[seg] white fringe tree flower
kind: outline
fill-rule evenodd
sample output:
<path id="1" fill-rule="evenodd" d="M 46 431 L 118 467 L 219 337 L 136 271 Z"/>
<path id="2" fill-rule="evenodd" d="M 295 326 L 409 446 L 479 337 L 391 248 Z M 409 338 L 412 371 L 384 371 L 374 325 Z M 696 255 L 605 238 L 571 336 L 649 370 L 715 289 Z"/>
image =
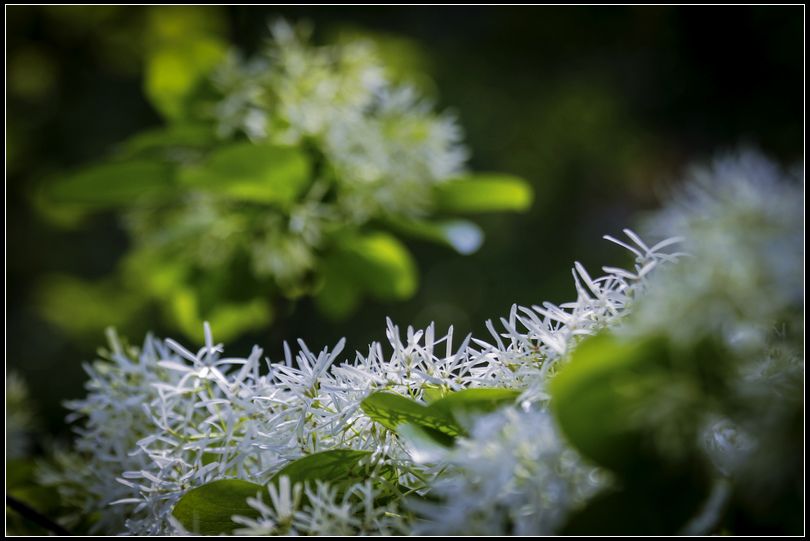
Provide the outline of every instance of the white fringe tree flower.
<path id="1" fill-rule="evenodd" d="M 112 333 L 110 358 L 89 366 L 88 398 L 67 404 L 80 420 L 73 471 L 49 471 L 50 484 L 84 488 L 87 510 L 99 513 L 98 532 L 143 534 L 208 533 L 354 535 L 419 533 L 428 534 L 683 533 L 711 533 L 736 524 L 748 513 L 769 513 L 792 496 L 796 479 L 794 419 L 803 410 L 802 286 L 801 184 L 783 178 L 760 157 L 744 155 L 703 174 L 652 220 L 666 238 L 651 247 L 628 229 L 629 242 L 609 238 L 635 255 L 633 269 L 604 268 L 605 275 L 596 279 L 578 262 L 574 267 L 577 300 L 557 306 L 514 307 L 488 341 L 468 336 L 455 346 L 452 330 L 438 338 L 434 327 L 403 332 L 389 320 L 386 333 L 390 354 L 377 342 L 351 362 L 340 360 L 344 342 L 315 354 L 301 341 L 296 359 L 286 344 L 283 362 L 261 364 L 262 351 L 256 347 L 248 358 L 227 358 L 205 324 L 205 345 L 195 353 L 175 341 L 147 338 L 141 353 L 123 347 Z M 690 254 L 671 252 L 674 242 Z"/>

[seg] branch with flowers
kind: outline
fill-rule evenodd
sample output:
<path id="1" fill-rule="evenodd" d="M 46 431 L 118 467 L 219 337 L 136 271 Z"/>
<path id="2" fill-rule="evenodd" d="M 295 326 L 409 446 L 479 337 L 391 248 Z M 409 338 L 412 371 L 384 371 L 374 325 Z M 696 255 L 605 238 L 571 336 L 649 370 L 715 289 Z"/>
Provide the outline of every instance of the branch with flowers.
<path id="1" fill-rule="evenodd" d="M 626 241 L 607 237 L 636 256 L 633 269 L 606 268 L 599 279 L 578 264 L 574 268 L 577 300 L 558 306 L 514 307 L 487 341 L 467 336 L 456 345 L 452 330 L 440 337 L 434 328 L 402 331 L 390 320 L 386 330 L 387 354 L 379 342 L 350 361 L 342 360 L 343 342 L 316 352 L 300 341 L 297 356 L 286 346 L 282 361 L 264 360 L 258 347 L 246 358 L 229 358 L 205 324 L 205 345 L 195 352 L 175 341 L 147 337 L 141 349 L 126 346 L 112 330 L 106 358 L 86 366 L 88 397 L 69 404 L 72 420 L 79 420 L 75 453 L 61 458 L 62 469 L 43 469 L 41 479 L 97 517 L 94 532 L 142 534 L 544 534 L 703 534 L 734 531 L 755 520 L 780 520 L 784 503 L 801 503 L 801 440 L 795 432 L 803 409 L 803 265 L 801 184 L 755 153 L 723 158 L 695 175 L 646 226 L 668 238 L 652 246 L 628 229 Z"/>
<path id="2" fill-rule="evenodd" d="M 213 336 L 232 336 L 268 322 L 273 312 L 265 297 L 313 295 L 323 311 L 340 317 L 366 295 L 402 299 L 415 288 L 410 257 L 393 234 L 416 235 L 469 253 L 482 241 L 472 222 L 433 218 L 433 213 L 524 209 L 532 193 L 520 178 L 472 176 L 463 171 L 465 153 L 453 118 L 434 114 L 412 89 L 391 86 L 367 43 L 313 49 L 286 23 L 276 24 L 274 45 L 257 61 L 240 62 L 207 40 L 170 44 L 152 59 L 148 91 L 168 126 L 130 141 L 119 156 L 53 184 L 40 202 L 46 212 L 83 215 L 99 208 L 121 207 L 136 247 L 122 264 L 122 275 L 147 265 L 155 269 L 141 286 L 186 337 L 162 340 L 150 335 L 136 348 L 110 328 L 99 360 L 85 364 L 87 396 L 66 404 L 77 435 L 72 449 L 59 451 L 36 468 L 37 483 L 58 496 L 55 528 L 101 535 L 364 535 L 664 535 L 802 531 L 804 304 L 803 169 L 786 172 L 755 151 L 743 150 L 698 169 L 637 230 L 609 240 L 633 255 L 632 268 L 603 267 L 600 277 L 577 262 L 572 272 L 577 296 L 571 303 L 516 306 L 497 323 L 487 322 L 490 337 L 455 336 L 453 330 L 400 328 L 388 319 L 384 339 L 347 358 L 343 340 L 319 350 L 285 344 L 281 358 L 266 357 L 257 345 L 247 357 L 229 357 Z M 23 384 L 7 382 L 7 437 L 19 444 L 27 427 Z M 255 289 L 255 297 L 234 302 L 224 276 Z M 179 57 L 195 61 L 174 81 L 170 68 Z M 206 308 L 189 282 L 215 294 Z"/>

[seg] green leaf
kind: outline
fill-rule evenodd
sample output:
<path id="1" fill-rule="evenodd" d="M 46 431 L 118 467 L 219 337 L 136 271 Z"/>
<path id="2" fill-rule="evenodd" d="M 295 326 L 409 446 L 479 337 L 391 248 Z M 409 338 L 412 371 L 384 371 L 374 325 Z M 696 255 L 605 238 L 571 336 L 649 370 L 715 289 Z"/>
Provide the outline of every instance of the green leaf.
<path id="1" fill-rule="evenodd" d="M 129 289 L 161 299 L 171 298 L 178 287 L 189 282 L 191 271 L 190 263 L 182 258 L 172 257 L 166 257 L 165 253 L 159 250 L 141 247 L 142 248 L 130 250 L 123 258 L 121 266 L 123 278 Z"/>
<path id="2" fill-rule="evenodd" d="M 208 321 L 212 328 L 217 329 L 217 334 L 220 339 L 227 341 L 235 338 L 245 331 L 265 328 L 272 319 L 272 309 L 266 298 L 258 297 L 246 300 L 242 302 L 232 301 L 222 298 L 211 310 L 204 313 L 200 306 L 200 300 L 195 290 L 178 284 L 167 299 L 161 299 L 167 307 L 172 319 L 185 335 L 196 340 L 204 340 L 202 332 L 204 322 Z"/>
<path id="3" fill-rule="evenodd" d="M 491 388 L 472 388 L 450 393 L 429 405 L 428 409 L 440 416 L 452 416 L 457 419 L 461 415 L 468 414 L 473 412 L 484 413 L 492 412 L 500 406 L 509 403 L 514 403 L 521 393 L 515 390 Z"/>
<path id="4" fill-rule="evenodd" d="M 371 464 L 372 451 L 336 449 L 312 454 L 299 459 L 289 464 L 274 475 L 270 482 L 278 487 L 282 476 L 288 477 L 292 486 L 298 483 L 307 484 L 314 488 L 316 481 L 327 483 L 336 490 L 340 498 L 352 484 L 371 479 L 381 490 L 375 501 L 381 505 L 399 497 L 410 490 L 397 484 L 398 473 L 395 467 L 389 464 Z M 306 505 L 308 499 L 305 493 L 302 497 L 302 504 Z"/>
<path id="5" fill-rule="evenodd" d="M 423 389 L 422 394 L 423 399 L 429 404 L 430 404 L 442 398 L 447 395 L 447 389 L 443 387 L 431 385 Z"/>
<path id="6" fill-rule="evenodd" d="M 91 166 L 59 180 L 47 188 L 45 194 L 48 200 L 54 203 L 81 204 L 96 209 L 114 208 L 120 206 L 128 206 L 139 199 L 167 195 L 173 190 L 173 168 L 167 164 L 151 161 L 138 161 L 112 162 Z"/>
<path id="7" fill-rule="evenodd" d="M 261 203 L 275 203 L 288 204 L 296 200 L 308 186 L 310 178 L 310 165 L 305 155 L 293 147 L 258 145 L 248 142 L 239 142 L 218 149 L 210 155 L 208 160 L 203 166 L 187 169 L 181 172 L 180 179 L 185 186 L 212 191 L 233 199 Z"/>
<path id="8" fill-rule="evenodd" d="M 480 227 L 474 223 L 463 219 L 444 220 L 435 222 L 430 222 L 419 220 L 401 219 L 391 218 L 386 220 L 386 224 L 390 226 L 398 232 L 414 237 L 449 246 L 462 255 L 468 255 L 478 250 L 483 243 L 484 235 Z"/>
<path id="9" fill-rule="evenodd" d="M 228 46 L 224 40 L 210 36 L 187 36 L 187 38 L 167 41 L 150 53 L 146 61 L 145 78 L 145 93 L 157 110 L 169 120 L 186 120 L 194 116 L 191 107 L 194 95 L 207 80 L 209 76 L 225 57 Z"/>
<path id="10" fill-rule="evenodd" d="M 127 289 L 114 279 L 106 279 L 93 282 L 62 274 L 50 274 L 40 279 L 35 288 L 35 299 L 41 314 L 46 320 L 76 336 L 96 340 L 100 329 L 111 326 L 128 330 L 138 320 L 146 306 L 146 298 L 142 295 Z"/>
<path id="11" fill-rule="evenodd" d="M 447 447 L 452 446 L 455 437 L 463 435 L 463 429 L 456 422 L 452 416 L 442 411 L 434 411 L 409 399 L 393 393 L 385 392 L 378 392 L 372 394 L 361 402 L 361 407 L 367 415 L 390 430 L 396 431 L 399 426 L 404 424 L 415 425 L 421 428 L 437 442 Z"/>
<path id="12" fill-rule="evenodd" d="M 655 468 L 655 458 L 645 442 L 645 434 L 633 420 L 646 406 L 653 390 L 644 385 L 650 374 L 662 374 L 659 380 L 666 383 L 665 367 L 669 359 L 669 353 L 664 340 L 624 341 L 610 334 L 600 334 L 585 341 L 575 349 L 570 360 L 551 381 L 552 409 L 565 436 L 584 455 L 601 465 L 629 477 L 645 476 L 651 468 Z"/>
<path id="13" fill-rule="evenodd" d="M 293 487 L 296 483 L 313 483 L 317 481 L 327 482 L 333 485 L 339 485 L 347 482 L 352 483 L 363 479 L 366 473 L 365 467 L 360 463 L 372 455 L 370 451 L 336 449 L 312 454 L 294 461 L 283 468 L 273 476 L 270 482 L 278 486 L 281 476 L 288 476 Z"/>
<path id="14" fill-rule="evenodd" d="M 410 298 L 416 291 L 418 283 L 418 275 L 415 261 L 405 246 L 393 236 L 380 232 L 377 232 L 351 238 L 343 244 L 341 262 L 345 270 L 352 278 L 353 282 L 375 297 L 381 300 L 400 300 Z"/>
<path id="15" fill-rule="evenodd" d="M 491 174 L 478 174 L 451 180 L 437 186 L 434 194 L 437 211 L 456 213 L 474 213 L 481 212 L 514 211 L 523 212 L 529 209 L 533 201 L 533 191 L 531 185 L 524 179 L 510 175 L 490 173 Z"/>
<path id="16" fill-rule="evenodd" d="M 361 407 L 367 415 L 390 430 L 396 431 L 405 426 L 409 426 L 410 431 L 417 430 L 433 439 L 437 443 L 447 447 L 452 446 L 456 437 L 465 436 L 466 432 L 456 417 L 476 412 L 483 413 L 492 411 L 502 404 L 512 402 L 521 394 L 517 391 L 502 389 L 464 389 L 437 399 L 428 406 L 423 406 L 408 398 L 390 392 L 378 392 L 371 395 L 361 402 Z M 440 396 L 440 392 L 431 391 L 430 397 Z"/>
<path id="17" fill-rule="evenodd" d="M 357 309 L 364 292 L 380 300 L 400 300 L 409 298 L 415 293 L 418 283 L 418 275 L 416 265 L 410 253 L 404 245 L 394 237 L 386 233 L 377 232 L 368 234 L 342 237 L 336 249 L 324 255 L 321 264 L 320 275 L 321 283 L 315 295 L 315 303 L 323 313 L 335 319 L 345 318 Z"/>
<path id="18" fill-rule="evenodd" d="M 121 152 L 123 156 L 130 158 L 137 156 L 164 159 L 174 157 L 165 152 L 169 150 L 177 151 L 179 149 L 203 149 L 216 143 L 217 139 L 213 130 L 210 126 L 195 124 L 174 124 L 140 132 L 129 139 L 121 146 Z"/>
<path id="19" fill-rule="evenodd" d="M 172 513 L 189 532 L 204 535 L 213 535 L 232 534 L 240 525 L 232 521 L 231 516 L 238 515 L 256 519 L 260 516 L 259 512 L 247 504 L 247 497 L 256 497 L 258 493 L 262 492 L 266 493 L 266 489 L 260 485 L 236 479 L 214 481 L 189 491 L 178 501 Z"/>
<path id="20" fill-rule="evenodd" d="M 362 295 L 361 289 L 347 272 L 346 267 L 341 264 L 342 257 L 326 256 L 322 261 L 320 272 L 321 284 L 314 296 L 314 302 L 322 313 L 335 320 L 341 320 L 353 314 L 360 303 Z"/>

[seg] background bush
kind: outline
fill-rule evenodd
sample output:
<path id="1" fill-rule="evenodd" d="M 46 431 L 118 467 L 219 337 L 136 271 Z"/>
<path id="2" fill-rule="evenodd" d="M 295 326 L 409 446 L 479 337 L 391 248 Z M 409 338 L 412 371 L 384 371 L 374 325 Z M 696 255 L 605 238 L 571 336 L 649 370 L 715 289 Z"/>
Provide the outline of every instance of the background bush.
<path id="1" fill-rule="evenodd" d="M 465 130 L 473 169 L 505 171 L 528 179 L 535 188 L 535 204 L 529 214 L 488 214 L 477 219 L 487 235 L 483 248 L 471 256 L 462 256 L 428 243 L 409 242 L 420 268 L 421 286 L 410 302 L 391 304 L 367 300 L 353 317 L 337 324 L 320 316 L 307 299 L 270 327 L 228 344 L 228 352 L 243 354 L 258 343 L 273 360 L 282 354 L 281 341 L 302 338 L 317 347 L 347 336 L 346 352 L 364 348 L 381 334 L 386 315 L 402 326 L 422 327 L 435 320 L 440 331 L 453 324 L 458 334 L 486 335 L 485 320 L 506 314 L 513 303 L 530 306 L 545 300 L 557 303 L 572 298 L 570 266 L 577 259 L 586 267 L 620 263 L 618 252 L 599 240 L 604 233 L 617 235 L 636 212 L 656 206 L 656 190 L 685 165 L 741 143 L 754 144 L 785 163 L 798 159 L 803 151 L 803 9 L 799 7 L 678 8 L 674 7 L 547 8 L 305 7 L 158 8 L 131 6 L 8 6 L 7 14 L 7 308 L 7 369 L 18 369 L 29 383 L 49 433 L 65 432 L 62 399 L 79 397 L 85 376 L 79 362 L 92 358 L 104 335 L 73 339 L 45 319 L 35 293 L 44 276 L 62 272 L 93 280 L 108 275 L 129 245 L 113 213 L 99 215 L 86 226 L 67 231 L 43 221 L 31 206 L 37 189 L 56 174 L 106 154 L 114 144 L 161 121 L 143 94 L 143 61 L 155 40 L 178 24 L 214 32 L 249 53 L 256 51 L 267 34 L 267 19 L 280 15 L 292 21 L 305 17 L 314 22 L 315 42 L 329 43 L 338 32 L 353 29 L 372 33 L 393 50 L 404 71 L 423 73 L 420 86 L 437 98 L 439 111 L 451 106 Z M 137 343 L 148 329 L 166 337 L 157 314 L 146 313 L 139 327 L 119 330 Z M 103 302 L 83 308 L 114 316 L 118 307 Z"/>

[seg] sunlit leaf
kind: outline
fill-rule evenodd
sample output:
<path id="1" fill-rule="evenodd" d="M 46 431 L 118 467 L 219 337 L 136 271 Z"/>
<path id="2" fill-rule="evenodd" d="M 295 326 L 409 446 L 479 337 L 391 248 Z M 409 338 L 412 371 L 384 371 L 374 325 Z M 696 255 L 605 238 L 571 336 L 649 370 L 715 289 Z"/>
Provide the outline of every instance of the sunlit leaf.
<path id="1" fill-rule="evenodd" d="M 125 281 L 130 288 L 158 298 L 169 298 L 180 284 L 187 283 L 191 269 L 188 262 L 180 258 L 168 258 L 158 250 L 141 249 L 131 251 L 124 257 L 121 267 Z"/>
<path id="2" fill-rule="evenodd" d="M 205 82 L 214 69 L 225 57 L 227 50 L 227 44 L 223 39 L 207 36 L 194 36 L 187 39 L 170 40 L 153 50 L 147 59 L 145 74 L 145 88 L 146 94 L 152 103 L 167 119 L 174 120 L 188 119 L 191 115 L 189 111 L 191 98 L 201 84 Z"/>
<path id="3" fill-rule="evenodd" d="M 521 393 L 515 390 L 492 388 L 472 388 L 450 393 L 429 405 L 428 409 L 433 412 L 449 416 L 456 416 L 473 412 L 486 413 L 493 411 L 502 405 L 514 402 Z"/>
<path id="4" fill-rule="evenodd" d="M 332 484 L 338 484 L 345 481 L 353 481 L 362 480 L 360 462 L 371 456 L 372 452 L 366 451 L 337 449 L 312 454 L 299 459 L 289 464 L 276 473 L 270 481 L 278 486 L 279 479 L 283 476 L 289 477 L 291 484 L 313 482 L 318 480 Z"/>
<path id="5" fill-rule="evenodd" d="M 441 411 L 434 411 L 409 399 L 393 393 L 385 392 L 377 392 L 364 399 L 361 403 L 361 407 L 367 415 L 387 428 L 394 431 L 401 425 L 408 424 L 417 426 L 439 443 L 446 446 L 452 445 L 454 438 L 463 434 L 463 430 L 451 416 Z"/>
<path id="6" fill-rule="evenodd" d="M 447 392 L 445 388 L 437 386 L 430 386 L 423 389 L 422 398 L 429 404 L 430 404 L 446 396 Z"/>
<path id="7" fill-rule="evenodd" d="M 46 197 L 53 203 L 77 204 L 99 209 L 130 205 L 139 199 L 170 194 L 173 188 L 173 168 L 167 164 L 151 161 L 138 161 L 111 162 L 88 167 L 60 179 L 45 190 Z"/>
<path id="8" fill-rule="evenodd" d="M 36 301 L 41 314 L 48 321 L 79 336 L 97 339 L 100 330 L 110 325 L 126 329 L 136 320 L 148 300 L 142 296 L 127 290 L 114 280 L 88 281 L 63 274 L 54 274 L 43 277 L 38 284 L 35 293 Z"/>
<path id="9" fill-rule="evenodd" d="M 410 298 L 416 291 L 418 283 L 418 275 L 416 265 L 411 254 L 399 240 L 389 234 L 378 232 L 348 239 L 343 245 L 342 263 L 353 278 L 354 282 L 375 297 L 384 300 L 398 300 Z"/>
<path id="10" fill-rule="evenodd" d="M 272 310 L 266 299 L 257 297 L 241 302 L 228 301 L 223 298 L 210 311 L 203 313 L 198 295 L 192 288 L 183 286 L 178 284 L 163 302 L 167 305 L 171 318 L 180 328 L 183 333 L 190 338 L 198 340 L 204 339 L 202 332 L 204 322 L 208 322 L 212 327 L 217 329 L 218 338 L 225 341 L 233 339 L 243 332 L 249 330 L 265 328 L 272 319 Z"/>
<path id="11" fill-rule="evenodd" d="M 315 295 L 315 303 L 324 314 L 336 319 L 344 318 L 355 311 L 364 293 L 381 300 L 399 300 L 411 297 L 416 292 L 418 277 L 416 266 L 410 253 L 404 245 L 394 237 L 385 233 L 373 233 L 359 236 L 348 236 L 342 239 L 337 249 L 324 255 L 320 271 L 321 283 Z"/>
<path id="12" fill-rule="evenodd" d="M 184 186 L 209 190 L 233 199 L 263 203 L 290 203 L 296 200 L 308 186 L 310 178 L 310 168 L 308 160 L 302 152 L 292 147 L 280 146 L 256 145 L 249 142 L 241 142 L 223 146 L 212 153 L 204 165 L 187 169 L 181 172 L 180 179 Z"/>
<path id="13" fill-rule="evenodd" d="M 191 533 L 206 535 L 213 535 L 230 534 L 241 526 L 230 519 L 234 514 L 254 519 L 260 517 L 260 512 L 249 506 L 246 501 L 248 497 L 256 497 L 258 493 L 266 493 L 265 501 L 269 500 L 266 489 L 260 485 L 237 479 L 218 480 L 188 491 L 176 504 L 172 514 Z"/>
<path id="14" fill-rule="evenodd" d="M 533 201 L 533 191 L 531 186 L 528 182 L 521 178 L 509 175 L 491 173 L 493 174 L 478 174 L 451 180 L 436 187 L 435 194 L 436 210 L 445 212 L 458 213 L 466 213 L 508 211 L 524 212 L 530 208 Z"/>

